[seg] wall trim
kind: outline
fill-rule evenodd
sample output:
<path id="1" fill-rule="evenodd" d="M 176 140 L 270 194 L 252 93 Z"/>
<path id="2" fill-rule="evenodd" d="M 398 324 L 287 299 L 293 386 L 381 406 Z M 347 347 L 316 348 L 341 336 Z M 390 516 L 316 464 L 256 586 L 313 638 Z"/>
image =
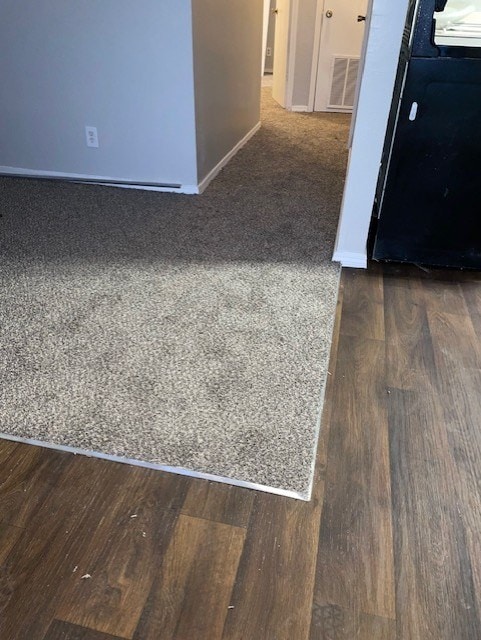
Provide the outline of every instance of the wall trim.
<path id="1" fill-rule="evenodd" d="M 317 80 L 319 60 L 320 58 L 320 48 L 325 4 L 324 0 L 317 0 L 315 24 L 315 31 L 313 49 L 313 54 L 311 66 L 311 71 L 309 93 L 308 103 L 311 111 L 314 111 Z"/>
<path id="2" fill-rule="evenodd" d="M 289 18 L 289 24 L 287 50 L 287 76 L 285 101 L 287 110 L 292 110 L 292 104 L 294 92 L 295 69 L 296 65 L 297 39 L 297 35 L 299 15 L 299 0 L 289 0 L 289 9 L 290 13 Z"/>
<path id="3" fill-rule="evenodd" d="M 374 0 L 371 14 L 370 27 L 366 34 L 367 40 L 364 71 L 361 82 L 355 127 L 353 133 L 352 143 L 338 229 L 334 258 L 347 266 L 366 267 L 366 248 L 385 140 L 388 120 L 392 105 L 392 99 L 408 8 L 410 0 Z"/>
<path id="4" fill-rule="evenodd" d="M 307 105 L 293 105 L 287 110 L 294 112 L 312 112 L 312 109 Z"/>
<path id="5" fill-rule="evenodd" d="M 160 183 L 123 180 L 111 177 L 90 175 L 86 174 L 69 173 L 22 168 L 6 166 L 0 166 L 0 175 L 22 178 L 44 179 L 73 182 L 131 189 L 188 194 L 195 194 L 199 193 L 199 189 L 198 185 L 192 185 L 169 183 Z"/>
<path id="6" fill-rule="evenodd" d="M 221 160 L 199 183 L 197 193 L 202 193 L 221 170 L 243 146 L 254 136 L 261 127 L 261 122 L 258 122 Z"/>
<path id="7" fill-rule="evenodd" d="M 335 262 L 340 262 L 343 267 L 351 267 L 356 268 L 367 269 L 367 253 L 356 253 L 345 251 L 335 251 L 332 260 Z"/>
<path id="8" fill-rule="evenodd" d="M 22 178 L 45 179 L 100 185 L 105 186 L 161 192 L 178 193 L 190 195 L 201 194 L 220 171 L 232 158 L 257 132 L 261 126 L 261 122 L 258 122 L 224 157 L 208 174 L 198 185 L 193 184 L 155 183 L 136 181 L 121 180 L 111 177 L 82 174 L 40 170 L 5 166 L 0 166 L 0 175 Z"/>

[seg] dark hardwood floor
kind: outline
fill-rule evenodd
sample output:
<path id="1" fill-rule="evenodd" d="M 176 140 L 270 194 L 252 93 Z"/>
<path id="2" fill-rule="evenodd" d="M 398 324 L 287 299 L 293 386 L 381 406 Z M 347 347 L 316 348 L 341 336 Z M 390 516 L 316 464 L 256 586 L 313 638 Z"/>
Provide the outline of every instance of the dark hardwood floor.
<path id="1" fill-rule="evenodd" d="M 429 272 L 413 267 L 371 265 L 369 272 L 343 270 L 313 499 L 310 503 L 0 440 L 0 640 L 481 640 L 481 273 Z"/>

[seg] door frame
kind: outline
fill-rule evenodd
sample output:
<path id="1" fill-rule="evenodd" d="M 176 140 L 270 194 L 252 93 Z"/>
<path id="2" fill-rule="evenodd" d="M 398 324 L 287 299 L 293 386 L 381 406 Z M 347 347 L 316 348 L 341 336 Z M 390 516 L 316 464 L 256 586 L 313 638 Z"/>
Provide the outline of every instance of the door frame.
<path id="1" fill-rule="evenodd" d="M 289 2 L 290 6 L 288 48 L 287 76 L 286 89 L 286 110 L 292 110 L 294 90 L 295 71 L 296 61 L 297 39 L 298 26 L 299 4 L 300 0 L 290 0 Z"/>
<path id="2" fill-rule="evenodd" d="M 284 99 L 284 108 L 287 110 L 292 110 L 296 59 L 297 35 L 299 8 L 299 4 L 300 0 L 286 0 L 289 14 L 288 19 L 288 33 L 286 46 L 287 52 L 286 85 Z M 266 16 L 264 13 L 264 20 L 266 20 Z M 277 44 L 274 45 L 277 49 Z"/>
<path id="3" fill-rule="evenodd" d="M 366 62 L 367 49 L 371 26 L 371 19 L 374 0 L 368 0 L 367 4 L 365 29 L 361 53 L 359 71 L 357 80 L 355 98 L 352 115 L 350 132 L 349 137 L 348 148 L 351 149 L 353 140 L 354 132 L 356 125 L 358 108 L 359 104 L 360 90 L 363 79 Z"/>
<path id="4" fill-rule="evenodd" d="M 365 65 L 359 89 L 356 113 L 356 125 L 353 129 L 347 174 L 333 260 L 339 262 L 344 266 L 359 268 L 367 268 L 367 242 L 382 158 L 405 25 L 409 7 L 416 0 L 373 0 L 370 21 L 366 24 L 365 49 Z M 287 109 L 292 109 L 295 62 L 296 29 L 291 28 L 298 25 L 299 0 L 291 0 L 291 8 L 288 56 L 288 76 L 286 101 Z M 311 72 L 310 103 L 308 107 L 313 111 L 319 47 L 315 47 Z M 325 0 L 317 0 L 316 25 L 317 44 L 320 39 Z"/>
<path id="5" fill-rule="evenodd" d="M 286 91 L 285 102 L 287 110 L 292 110 L 293 106 L 293 100 L 296 60 L 297 41 L 300 0 L 289 0 L 290 6 L 290 12 L 288 46 L 288 57 Z M 316 11 L 313 48 L 309 86 L 309 92 L 307 108 L 302 108 L 301 111 L 313 112 L 315 106 L 317 77 L 320 54 L 320 49 L 323 21 L 328 0 L 317 0 L 316 5 Z M 369 26 L 366 22 L 366 33 Z"/>
<path id="6" fill-rule="evenodd" d="M 288 0 L 289 4 L 289 28 L 287 48 L 287 73 L 286 82 L 285 105 L 286 110 L 298 110 L 294 106 L 294 87 L 296 63 L 297 40 L 300 2 L 303 0 Z M 313 50 L 309 89 L 309 95 L 307 107 L 300 110 L 310 112 L 314 111 L 315 96 L 317 79 L 317 70 L 320 54 L 320 42 L 322 30 L 322 24 L 324 13 L 324 8 L 326 0 L 317 0 Z"/>
<path id="7" fill-rule="evenodd" d="M 359 93 L 356 124 L 353 134 L 344 193 L 333 260 L 347 267 L 367 268 L 367 244 L 389 119 L 392 107 L 392 98 L 395 85 L 408 9 L 413 0 L 374 0 L 371 15 L 371 24 L 367 37 L 364 73 Z"/>
<path id="8" fill-rule="evenodd" d="M 309 92 L 308 107 L 308 111 L 314 111 L 318 70 L 320 55 L 320 49 L 322 29 L 325 12 L 325 0 L 317 0 L 315 26 L 315 30 L 312 61 L 311 66 L 310 88 Z"/>

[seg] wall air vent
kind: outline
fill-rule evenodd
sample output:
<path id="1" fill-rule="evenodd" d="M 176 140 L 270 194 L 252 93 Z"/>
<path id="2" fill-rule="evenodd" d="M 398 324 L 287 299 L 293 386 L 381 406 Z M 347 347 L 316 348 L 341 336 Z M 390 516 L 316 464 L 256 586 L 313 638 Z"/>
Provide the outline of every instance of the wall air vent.
<path id="1" fill-rule="evenodd" d="M 330 109 L 349 111 L 353 110 L 356 94 L 356 89 L 360 63 L 360 57 L 333 56 L 331 83 L 331 89 L 328 107 Z"/>

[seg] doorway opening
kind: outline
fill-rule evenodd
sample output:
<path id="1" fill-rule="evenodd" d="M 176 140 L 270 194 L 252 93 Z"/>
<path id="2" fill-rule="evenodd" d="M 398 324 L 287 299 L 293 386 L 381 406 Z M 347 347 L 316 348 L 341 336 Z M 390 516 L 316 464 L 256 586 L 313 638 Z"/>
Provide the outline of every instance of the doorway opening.
<path id="1" fill-rule="evenodd" d="M 302 113 L 306 116 L 314 117 L 313 112 L 346 118 L 350 130 L 346 141 L 338 142 L 350 158 L 355 140 L 354 130 L 358 118 L 357 114 L 361 83 L 364 73 L 364 61 L 368 53 L 368 44 L 374 0 L 358 0 L 354 3 L 344 0 L 264 0 L 264 52 L 267 54 L 268 41 L 273 41 L 273 49 L 263 59 L 263 72 L 270 69 L 268 62 L 272 63 L 272 76 L 263 75 L 264 93 L 270 96 L 287 111 Z M 347 256 L 338 241 L 332 258 L 344 264 Z M 365 257 L 355 255 L 350 266 L 365 266 Z M 351 32 L 351 38 L 342 37 L 343 28 Z M 344 170 L 343 179 L 346 189 L 349 184 Z M 344 210 L 345 201 L 338 211 Z"/>
<path id="2" fill-rule="evenodd" d="M 352 113 L 356 103 L 366 29 L 372 2 L 368 0 L 307 0 L 303 2 L 296 0 L 264 0 L 264 28 L 262 74 L 272 74 L 272 78 L 264 78 L 265 86 L 272 80 L 272 96 L 286 110 L 302 112 L 325 111 Z"/>
<path id="3" fill-rule="evenodd" d="M 276 34 L 277 0 L 265 0 L 264 5 L 263 43 L 263 47 L 262 54 L 263 58 L 262 67 L 262 74 L 263 78 L 272 80 L 274 65 L 275 42 Z"/>

